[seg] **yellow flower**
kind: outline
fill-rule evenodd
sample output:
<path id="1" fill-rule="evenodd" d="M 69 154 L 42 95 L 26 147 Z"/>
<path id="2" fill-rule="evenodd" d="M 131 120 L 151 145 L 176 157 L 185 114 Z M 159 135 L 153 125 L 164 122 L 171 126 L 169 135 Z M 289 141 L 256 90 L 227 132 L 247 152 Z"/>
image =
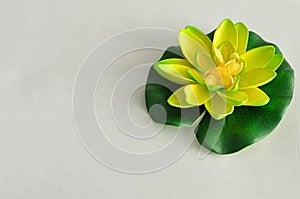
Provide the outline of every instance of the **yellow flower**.
<path id="1" fill-rule="evenodd" d="M 182 108 L 188 108 L 202 105 L 204 104 L 207 110 L 213 118 L 219 120 L 234 112 L 234 106 L 262 106 L 268 103 L 270 99 L 259 87 L 273 80 L 276 75 L 276 70 L 280 65 L 284 59 L 282 55 L 275 54 L 275 48 L 271 45 L 259 47 L 246 51 L 249 33 L 247 27 L 242 23 L 233 24 L 231 20 L 225 19 L 215 31 L 213 41 L 210 40 L 207 35 L 194 27 L 190 26 L 180 30 L 178 37 L 179 44 L 185 59 L 179 59 L 175 58 L 158 61 L 154 66 L 155 70 L 163 77 L 173 82 L 183 85 L 169 97 L 168 102 L 171 106 Z"/>

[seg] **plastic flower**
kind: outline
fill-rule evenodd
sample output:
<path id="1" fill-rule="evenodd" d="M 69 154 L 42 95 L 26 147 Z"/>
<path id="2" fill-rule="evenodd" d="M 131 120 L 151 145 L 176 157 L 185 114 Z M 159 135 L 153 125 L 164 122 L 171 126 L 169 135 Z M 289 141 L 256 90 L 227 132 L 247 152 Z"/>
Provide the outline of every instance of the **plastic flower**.
<path id="1" fill-rule="evenodd" d="M 213 41 L 210 40 L 208 36 L 195 27 L 189 26 L 180 30 L 178 37 L 179 44 L 185 59 L 179 59 L 175 58 L 162 60 L 158 62 L 154 65 L 155 70 L 163 77 L 175 83 L 183 85 L 169 97 L 168 102 L 171 106 L 182 108 L 187 108 L 204 105 L 212 117 L 219 120 L 234 112 L 234 106 L 262 106 L 268 103 L 270 99 L 259 87 L 272 81 L 276 76 L 276 70 L 281 64 L 283 60 L 283 56 L 275 53 L 275 48 L 271 45 L 259 47 L 246 51 L 249 33 L 247 27 L 242 23 L 233 24 L 231 20 L 225 19 L 215 31 Z"/>

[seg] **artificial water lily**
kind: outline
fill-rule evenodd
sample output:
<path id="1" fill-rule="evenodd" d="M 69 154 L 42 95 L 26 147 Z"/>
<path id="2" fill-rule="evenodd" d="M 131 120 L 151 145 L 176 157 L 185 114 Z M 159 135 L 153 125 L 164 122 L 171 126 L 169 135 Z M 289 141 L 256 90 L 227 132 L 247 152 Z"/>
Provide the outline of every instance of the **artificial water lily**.
<path id="1" fill-rule="evenodd" d="M 188 108 L 204 104 L 207 110 L 213 118 L 218 120 L 223 118 L 232 113 L 235 106 L 263 106 L 269 102 L 269 97 L 258 87 L 268 83 L 274 79 L 276 75 L 276 70 L 280 65 L 284 59 L 282 55 L 276 54 L 274 46 L 263 46 L 246 51 L 249 33 L 247 27 L 241 23 L 233 24 L 231 20 L 225 19 L 216 30 L 212 41 L 202 32 L 195 27 L 189 26 L 179 32 L 178 38 L 181 50 L 186 59 L 176 59 L 178 58 L 167 59 L 157 62 L 154 66 L 155 70 L 163 77 L 173 82 L 183 85 L 169 97 L 168 102 L 170 105 L 181 108 Z"/>

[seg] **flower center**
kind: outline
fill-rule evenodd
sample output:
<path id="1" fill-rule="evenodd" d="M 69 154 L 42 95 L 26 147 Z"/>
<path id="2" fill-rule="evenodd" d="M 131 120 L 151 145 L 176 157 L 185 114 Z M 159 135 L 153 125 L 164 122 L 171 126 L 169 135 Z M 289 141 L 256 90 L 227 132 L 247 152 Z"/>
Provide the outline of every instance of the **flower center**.
<path id="1" fill-rule="evenodd" d="M 215 49 L 215 60 L 218 66 L 214 68 L 209 70 L 205 73 L 205 82 L 207 86 L 212 87 L 221 87 L 226 89 L 224 90 L 232 90 L 236 85 L 238 81 L 238 76 L 242 70 L 244 66 L 244 62 L 239 59 L 239 55 L 236 52 L 232 53 L 229 59 L 224 61 L 222 54 L 218 49 Z"/>

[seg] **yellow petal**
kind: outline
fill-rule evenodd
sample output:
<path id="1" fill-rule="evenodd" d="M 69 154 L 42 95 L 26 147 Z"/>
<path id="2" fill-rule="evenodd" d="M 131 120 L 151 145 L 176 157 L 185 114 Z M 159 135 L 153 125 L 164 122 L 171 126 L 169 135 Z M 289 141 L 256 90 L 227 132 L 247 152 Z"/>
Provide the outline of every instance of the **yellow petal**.
<path id="1" fill-rule="evenodd" d="M 246 51 L 247 46 L 248 42 L 249 33 L 248 28 L 242 23 L 240 22 L 236 24 L 235 25 L 238 37 L 237 48 L 237 53 L 241 55 L 245 53 Z"/>
<path id="2" fill-rule="evenodd" d="M 276 72 L 273 71 L 269 69 L 261 68 L 255 68 L 244 73 L 240 75 L 239 89 L 246 89 L 258 87 L 268 83 L 269 82 L 273 80 L 276 76 Z"/>
<path id="3" fill-rule="evenodd" d="M 261 106 L 266 105 L 269 101 L 270 100 L 268 96 L 262 90 L 258 88 L 254 88 L 250 89 L 246 89 L 241 91 L 245 93 L 248 95 L 248 101 L 243 105 L 252 106 Z"/>
<path id="4" fill-rule="evenodd" d="M 203 46 L 205 46 L 205 50 L 206 49 L 208 53 L 211 53 L 212 42 L 208 36 L 197 28 L 193 26 L 188 26 L 187 25 L 186 30 L 190 32 L 190 34 L 194 35 Z"/>
<path id="5" fill-rule="evenodd" d="M 231 61 L 231 56 L 235 51 L 233 44 L 230 43 L 232 42 L 226 41 L 222 43 L 216 48 L 220 51 L 221 55 L 222 58 L 225 63 L 229 61 L 230 59 Z M 218 58 L 220 56 L 216 50 L 215 48 L 214 52 L 216 57 Z M 218 62 L 218 64 L 223 64 L 219 62 Z"/>
<path id="6" fill-rule="evenodd" d="M 187 103 L 195 106 L 199 106 L 203 104 L 209 100 L 210 98 L 211 100 L 211 94 L 205 86 L 198 84 L 191 84 L 184 87 L 185 97 L 186 95 L 186 101 L 189 102 Z"/>
<path id="7" fill-rule="evenodd" d="M 239 106 L 243 105 L 247 102 L 248 98 L 247 94 L 243 92 L 238 91 L 234 92 L 226 92 L 218 91 L 217 94 L 224 100 L 228 103 L 229 103 L 235 106 Z"/>
<path id="8" fill-rule="evenodd" d="M 187 73 L 193 80 L 202 85 L 205 85 L 205 83 L 204 79 L 196 69 L 189 69 L 187 72 Z"/>
<path id="9" fill-rule="evenodd" d="M 168 59 L 160 60 L 160 61 L 156 63 L 165 64 L 176 64 L 188 66 L 188 67 L 193 68 L 193 67 L 187 60 L 179 58 L 172 58 Z"/>
<path id="10" fill-rule="evenodd" d="M 276 71 L 278 68 L 282 63 L 284 59 L 283 55 L 279 54 L 275 54 L 272 59 L 265 67 L 266 68 L 271 70 Z"/>
<path id="11" fill-rule="evenodd" d="M 218 96 L 220 95 L 215 95 L 212 99 L 205 103 L 205 106 L 207 110 L 214 119 L 219 120 L 225 117 L 233 112 L 234 108 L 235 107 L 231 104 L 227 103 L 222 99 Z"/>
<path id="12" fill-rule="evenodd" d="M 222 53 L 218 48 L 214 48 L 213 54 L 214 56 L 213 57 L 217 65 L 220 65 L 225 63 Z"/>
<path id="13" fill-rule="evenodd" d="M 254 68 L 262 68 L 266 66 L 271 60 L 274 54 L 275 50 L 276 49 L 272 46 L 264 46 L 256 48 L 255 48 L 248 51 L 240 57 L 245 63 L 245 70 L 242 72 L 245 72 Z"/>
<path id="14" fill-rule="evenodd" d="M 172 106 L 180 108 L 189 108 L 195 106 L 190 104 L 186 101 L 186 96 L 184 90 L 185 86 L 184 86 L 182 87 L 177 90 L 168 98 L 167 102 Z"/>
<path id="15" fill-rule="evenodd" d="M 187 73 L 188 70 L 192 68 L 192 67 L 189 62 L 183 59 L 180 59 L 175 58 L 171 59 L 168 59 L 160 61 L 156 63 L 155 62 L 154 68 L 161 76 L 173 82 L 180 84 L 194 83 L 195 81 L 192 79 L 190 77 Z"/>
<path id="16" fill-rule="evenodd" d="M 223 86 L 227 89 L 231 89 L 230 86 L 234 84 L 234 78 L 230 75 L 222 75 L 220 80 L 219 80 L 218 84 Z"/>
<path id="17" fill-rule="evenodd" d="M 196 54 L 198 53 L 205 55 L 206 58 L 205 60 L 205 64 L 207 61 L 206 59 L 209 59 L 209 57 L 212 61 L 212 58 L 210 58 L 210 55 L 207 51 L 206 47 L 207 46 L 202 43 L 198 41 L 200 40 L 194 37 L 196 36 L 191 35 L 187 30 L 183 29 L 181 29 L 178 35 L 178 38 L 179 44 L 183 54 L 188 61 L 193 65 L 196 67 Z"/>
<path id="18" fill-rule="evenodd" d="M 209 70 L 216 67 L 216 65 L 215 63 L 209 54 L 205 53 L 207 52 L 198 51 L 196 54 L 195 61 L 195 65 L 194 65 L 196 69 L 197 69 L 203 74 L 204 74 Z"/>
<path id="19" fill-rule="evenodd" d="M 231 20 L 227 19 L 224 19 L 216 30 L 214 36 L 213 43 L 213 47 L 217 47 L 224 42 L 227 41 L 231 42 L 236 49 L 237 45 L 237 34 L 235 26 Z"/>
<path id="20" fill-rule="evenodd" d="M 243 65 L 243 62 L 239 62 L 241 63 L 234 61 L 236 60 L 231 60 L 227 62 L 224 67 L 228 69 L 228 73 L 231 75 L 236 76 L 242 71 L 244 63 Z"/>

